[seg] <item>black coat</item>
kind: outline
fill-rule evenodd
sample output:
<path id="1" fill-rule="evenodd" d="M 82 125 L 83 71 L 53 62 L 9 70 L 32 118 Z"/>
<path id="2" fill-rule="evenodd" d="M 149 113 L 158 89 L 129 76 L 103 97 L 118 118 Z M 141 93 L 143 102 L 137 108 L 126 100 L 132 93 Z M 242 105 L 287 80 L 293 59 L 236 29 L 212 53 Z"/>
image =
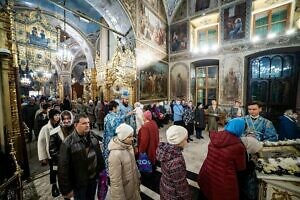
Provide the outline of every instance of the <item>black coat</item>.
<path id="1" fill-rule="evenodd" d="M 203 109 L 196 108 L 194 112 L 194 118 L 195 124 L 195 128 L 205 129 L 206 126 L 205 121 L 205 113 Z"/>
<path id="2" fill-rule="evenodd" d="M 58 168 L 58 181 L 60 190 L 63 196 L 65 195 L 72 191 L 72 190 L 87 186 L 89 181 L 90 181 L 88 171 L 89 166 L 88 165 L 87 155 L 86 148 L 86 144 L 76 131 L 75 129 L 65 140 L 61 145 L 60 150 Z M 96 174 L 94 178 L 95 180 L 99 174 L 105 167 L 103 158 L 102 153 L 100 147 L 99 141 L 94 134 L 95 133 L 90 132 L 89 148 L 93 148 L 96 154 L 97 159 Z"/>
<path id="3" fill-rule="evenodd" d="M 50 134 L 49 149 L 50 156 L 52 160 L 54 166 L 57 166 L 58 164 L 59 159 L 60 147 L 65 137 L 64 136 L 64 132 L 68 133 L 66 134 L 68 135 L 73 132 L 74 128 L 73 126 L 62 128 L 64 127 L 59 126 L 52 130 L 51 130 Z"/>

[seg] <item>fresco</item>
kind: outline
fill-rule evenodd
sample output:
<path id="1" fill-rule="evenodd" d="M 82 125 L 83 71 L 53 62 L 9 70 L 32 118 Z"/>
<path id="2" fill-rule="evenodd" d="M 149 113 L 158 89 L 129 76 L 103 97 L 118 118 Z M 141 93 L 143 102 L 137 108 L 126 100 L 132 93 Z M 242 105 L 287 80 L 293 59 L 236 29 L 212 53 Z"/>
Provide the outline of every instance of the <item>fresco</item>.
<path id="1" fill-rule="evenodd" d="M 164 49 L 166 49 L 166 24 L 148 8 L 143 4 L 140 4 L 141 8 L 139 11 L 139 22 L 138 24 L 139 28 L 138 33 L 139 37 L 140 37 Z"/>
<path id="2" fill-rule="evenodd" d="M 181 0 L 166 0 L 166 8 L 167 12 L 166 12 L 169 18 L 171 17 L 177 5 L 180 1 Z"/>
<path id="3" fill-rule="evenodd" d="M 184 22 L 182 23 L 171 25 L 170 32 L 170 48 L 171 52 L 173 52 L 185 50 L 187 49 L 188 37 L 187 26 L 187 22 Z"/>
<path id="4" fill-rule="evenodd" d="M 140 100 L 159 100 L 166 99 L 168 93 L 167 89 L 168 77 L 168 65 L 164 63 L 160 62 L 154 64 L 152 64 L 140 71 Z"/>
<path id="5" fill-rule="evenodd" d="M 240 57 L 232 56 L 227 56 L 223 61 L 222 66 L 222 71 L 220 71 L 220 74 L 221 82 L 220 86 L 222 86 L 220 93 L 221 98 L 221 102 L 225 104 L 232 104 L 232 102 L 236 99 L 242 99 L 242 90 L 243 86 L 242 83 L 243 65 L 242 60 Z M 231 66 L 229 67 L 224 67 L 226 66 Z"/>
<path id="6" fill-rule="evenodd" d="M 148 6 L 150 7 L 157 11 L 157 12 L 159 15 L 160 16 L 164 18 L 165 18 L 166 14 L 165 16 L 165 11 L 164 6 L 162 0 L 145 0 L 146 4 L 150 5 Z"/>
<path id="7" fill-rule="evenodd" d="M 85 14 L 86 13 L 94 19 L 98 21 L 102 18 L 102 17 L 98 11 L 94 9 L 95 8 L 88 3 L 88 2 L 80 0 L 74 0 L 70 1 L 66 1 L 66 7 L 68 8 Z M 100 29 L 99 25 L 90 21 L 91 22 L 83 21 L 85 20 L 80 20 L 80 18 L 73 14 L 69 12 L 66 12 L 66 22 L 72 24 L 72 26 L 76 27 L 83 32 L 83 33 L 88 34 L 96 32 Z M 63 9 L 58 6 L 50 1 L 40 1 L 38 4 L 41 9 L 50 12 L 55 12 L 62 17 L 63 17 Z M 37 5 L 37 1 L 35 0 L 17 0 L 15 4 L 18 5 L 23 5 L 28 6 L 33 5 Z M 59 2 L 62 3 L 62 1 Z"/>
<path id="8" fill-rule="evenodd" d="M 187 16 L 187 1 L 182 1 L 182 3 L 181 3 L 179 8 L 177 10 L 175 15 L 174 16 L 173 20 L 172 20 L 173 22 L 181 20 L 186 18 Z"/>
<path id="9" fill-rule="evenodd" d="M 170 95 L 171 99 L 176 99 L 177 97 L 186 99 L 187 95 L 188 85 L 188 72 L 189 70 L 187 65 L 183 63 L 177 63 L 171 68 L 170 75 Z"/>
<path id="10" fill-rule="evenodd" d="M 223 28 L 223 37 L 224 41 L 229 41 L 239 39 L 243 39 L 245 36 L 246 13 L 246 3 L 241 3 L 243 4 L 234 5 L 223 10 L 223 21 L 224 19 Z"/>

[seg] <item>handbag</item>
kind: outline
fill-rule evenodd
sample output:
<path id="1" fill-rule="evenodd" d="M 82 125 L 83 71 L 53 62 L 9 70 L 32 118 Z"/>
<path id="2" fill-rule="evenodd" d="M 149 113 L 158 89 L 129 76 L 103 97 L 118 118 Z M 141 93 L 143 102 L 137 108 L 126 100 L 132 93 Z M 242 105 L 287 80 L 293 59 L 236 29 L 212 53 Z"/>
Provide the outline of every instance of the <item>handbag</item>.
<path id="1" fill-rule="evenodd" d="M 139 170 L 140 172 L 151 173 L 152 173 L 152 165 L 149 159 L 148 158 L 147 154 L 144 151 L 143 153 L 139 153 L 139 157 L 137 161 Z"/>
<path id="2" fill-rule="evenodd" d="M 104 168 L 104 170 L 100 172 L 99 177 L 98 187 L 97 194 L 98 200 L 105 200 L 108 190 L 108 176 L 106 171 Z"/>

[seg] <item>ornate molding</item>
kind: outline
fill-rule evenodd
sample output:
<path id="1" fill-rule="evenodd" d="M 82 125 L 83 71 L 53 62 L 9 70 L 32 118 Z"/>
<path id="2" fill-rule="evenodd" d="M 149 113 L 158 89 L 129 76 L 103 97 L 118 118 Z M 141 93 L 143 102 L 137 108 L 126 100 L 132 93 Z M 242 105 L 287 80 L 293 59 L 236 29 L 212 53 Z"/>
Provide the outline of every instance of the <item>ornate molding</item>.
<path id="1" fill-rule="evenodd" d="M 232 53 L 238 53 L 248 51 L 261 51 L 267 49 L 271 49 L 283 47 L 298 46 L 300 45 L 300 32 L 298 31 L 295 35 L 287 37 L 288 36 L 281 36 L 275 39 L 271 40 L 266 40 L 260 41 L 257 43 L 253 43 L 249 41 L 235 45 L 225 46 L 221 49 L 221 53 L 223 54 Z"/>
<path id="2" fill-rule="evenodd" d="M 136 26 L 136 1 L 134 0 L 122 0 L 124 1 L 119 1 L 121 4 L 125 9 L 132 22 L 132 26 L 133 26 L 135 30 Z"/>

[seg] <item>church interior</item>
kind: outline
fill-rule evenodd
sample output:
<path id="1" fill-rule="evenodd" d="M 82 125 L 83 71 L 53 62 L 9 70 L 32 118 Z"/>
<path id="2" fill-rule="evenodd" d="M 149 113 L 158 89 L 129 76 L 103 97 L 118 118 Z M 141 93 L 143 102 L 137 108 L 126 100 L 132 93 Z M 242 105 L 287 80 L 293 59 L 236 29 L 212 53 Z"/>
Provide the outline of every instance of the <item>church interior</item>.
<path id="1" fill-rule="evenodd" d="M 201 103 L 207 108 L 215 99 L 220 109 L 218 116 L 218 129 L 223 130 L 229 116 L 230 108 L 238 101 L 246 116 L 249 102 L 257 101 L 262 102 L 261 116 L 271 121 L 278 133 L 281 116 L 290 108 L 295 113 L 300 113 L 300 0 L 295 0 L 0 0 L 0 138 L 1 162 L 0 199 L 52 199 L 49 178 L 49 167 L 40 165 L 37 154 L 37 139 L 35 135 L 28 136 L 29 124 L 33 124 L 34 118 L 28 121 L 29 112 L 24 112 L 24 107 L 32 101 L 39 108 L 41 100 L 59 105 L 67 100 L 72 108 L 79 102 L 85 104 L 101 102 L 106 103 L 126 96 L 131 106 L 138 102 L 144 105 L 160 105 L 171 104 L 173 100 L 179 99 L 194 104 Z M 285 174 L 257 172 L 259 192 L 255 199 L 300 199 L 300 143 L 300 133 L 296 138 L 275 142 L 265 142 L 261 155 L 270 160 L 272 155 L 291 157 L 296 160 L 297 173 Z M 193 136 L 183 153 L 186 162 L 188 183 L 192 192 L 192 199 L 200 199 L 197 181 L 198 172 L 207 155 L 210 140 L 208 128 L 203 133 L 204 139 L 199 140 Z M 141 184 L 141 199 L 159 199 L 159 189 Z M 160 141 L 166 141 L 166 129 L 174 123 L 170 120 L 160 127 Z M 92 123 L 91 128 L 102 137 L 103 131 Z M 299 129 L 300 114 L 294 120 Z M 162 168 L 158 167 L 157 173 L 161 173 Z M 64 199 L 60 196 L 54 199 Z"/>

